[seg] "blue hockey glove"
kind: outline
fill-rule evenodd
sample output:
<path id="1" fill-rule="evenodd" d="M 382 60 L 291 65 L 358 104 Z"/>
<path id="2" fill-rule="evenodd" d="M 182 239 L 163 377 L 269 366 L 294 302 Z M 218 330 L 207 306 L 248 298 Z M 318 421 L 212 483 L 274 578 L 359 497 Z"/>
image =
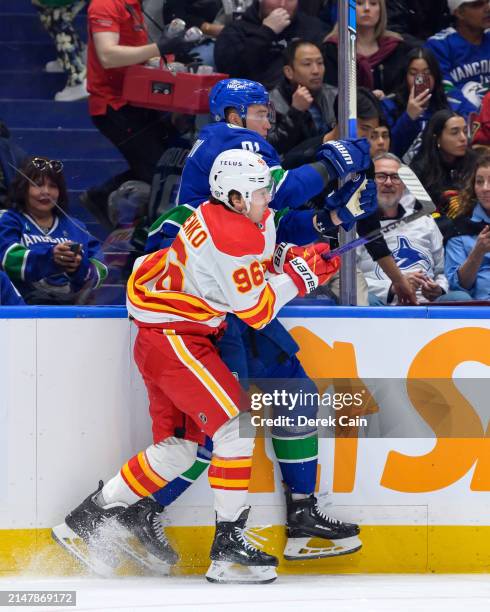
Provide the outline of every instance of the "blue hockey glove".
<path id="1" fill-rule="evenodd" d="M 328 210 L 334 210 L 342 222 L 342 227 L 347 231 L 353 228 L 356 222 L 375 213 L 378 209 L 377 190 L 374 181 L 365 179 L 364 175 L 361 175 L 360 179 L 347 182 L 344 186 L 335 193 L 325 199 L 325 208 Z"/>
<path id="2" fill-rule="evenodd" d="M 368 140 L 364 139 L 339 140 L 327 142 L 321 146 L 317 152 L 316 159 L 325 165 L 329 173 L 331 179 L 346 177 L 348 174 L 362 171 L 368 168 L 371 162 L 370 153 L 370 144 Z"/>
<path id="3" fill-rule="evenodd" d="M 354 178 L 348 181 L 340 188 L 330 194 L 325 198 L 324 207 L 331 211 L 347 205 L 352 196 L 356 193 L 356 191 L 363 187 L 366 177 L 365 173 L 361 173 L 354 176 Z"/>

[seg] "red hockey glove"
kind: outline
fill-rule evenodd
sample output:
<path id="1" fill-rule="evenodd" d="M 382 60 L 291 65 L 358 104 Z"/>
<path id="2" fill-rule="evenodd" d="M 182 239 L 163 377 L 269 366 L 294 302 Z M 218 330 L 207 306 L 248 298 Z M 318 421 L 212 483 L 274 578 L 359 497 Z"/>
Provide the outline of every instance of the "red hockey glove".
<path id="1" fill-rule="evenodd" d="M 340 256 L 334 257 L 328 260 L 326 260 L 321 256 L 331 251 L 328 244 L 324 243 L 317 243 L 307 247 L 306 262 L 319 279 L 319 285 L 321 285 L 328 281 L 339 269 L 341 264 Z M 303 252 L 303 257 L 305 257 Z"/>
<path id="2" fill-rule="evenodd" d="M 299 295 L 303 296 L 311 292 L 318 286 L 326 282 L 337 272 L 340 267 L 340 257 L 335 257 L 328 260 L 323 259 L 322 254 L 330 251 L 329 245 L 322 243 L 317 243 L 306 247 L 290 246 L 287 251 L 287 257 L 288 261 L 283 265 L 284 272 L 288 274 L 293 280 L 298 288 Z"/>

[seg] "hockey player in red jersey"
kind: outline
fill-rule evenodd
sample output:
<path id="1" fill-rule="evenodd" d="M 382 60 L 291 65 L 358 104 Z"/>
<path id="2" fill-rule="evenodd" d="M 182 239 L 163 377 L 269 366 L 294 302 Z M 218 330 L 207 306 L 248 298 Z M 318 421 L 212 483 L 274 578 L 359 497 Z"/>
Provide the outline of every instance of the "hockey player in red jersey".
<path id="1" fill-rule="evenodd" d="M 209 482 L 214 494 L 216 527 L 207 579 L 216 582 L 270 582 L 276 578 L 277 559 L 256 548 L 247 536 L 246 525 L 249 509 L 246 504 L 254 441 L 253 436 L 239 436 L 239 427 L 250 427 L 249 402 L 238 382 L 219 356 L 214 342 L 223 330 L 226 313 L 233 313 L 254 329 L 260 329 L 275 317 L 282 306 L 295 297 L 311 292 L 339 269 L 339 259 L 325 261 L 321 255 L 330 248 L 324 243 L 300 248 L 289 246 L 273 264 L 276 236 L 273 216 L 267 207 L 274 193 L 270 169 L 260 156 L 245 150 L 231 149 L 216 157 L 210 173 L 211 199 L 200 206 L 184 223 L 170 248 L 138 259 L 128 283 L 127 300 L 128 311 L 139 329 L 134 350 L 135 360 L 147 387 L 153 426 L 153 444 L 129 460 L 114 477 L 92 494 L 65 518 L 65 523 L 53 529 L 54 538 L 82 559 L 76 540 L 80 538 L 89 544 L 97 536 L 98 528 L 110 519 L 129 535 L 133 535 L 163 563 L 174 564 L 175 554 L 163 537 L 158 515 L 162 508 L 150 495 L 191 466 L 206 434 L 212 439 L 214 448 L 209 473 Z M 124 538 L 116 537 L 115 544 L 123 542 Z"/>

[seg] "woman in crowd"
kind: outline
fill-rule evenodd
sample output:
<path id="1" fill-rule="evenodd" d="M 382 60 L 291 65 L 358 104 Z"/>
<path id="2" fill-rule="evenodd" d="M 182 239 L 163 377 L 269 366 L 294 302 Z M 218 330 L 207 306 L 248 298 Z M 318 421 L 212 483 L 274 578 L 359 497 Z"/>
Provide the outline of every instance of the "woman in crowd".
<path id="1" fill-rule="evenodd" d="M 61 162 L 40 157 L 34 157 L 27 160 L 12 183 L 7 200 L 7 210 L 0 211 L 0 259 L 1 265 L 28 304 L 73 304 L 85 301 L 93 288 L 97 288 L 107 275 L 107 269 L 103 263 L 98 241 L 91 236 L 83 223 L 68 216 L 68 196 Z"/>
<path id="2" fill-rule="evenodd" d="M 442 74 L 437 60 L 431 51 L 423 47 L 418 47 L 411 50 L 406 57 L 405 64 L 402 72 L 403 80 L 393 95 L 386 97 L 382 100 L 382 107 L 391 131 L 391 150 L 406 163 L 410 163 L 420 147 L 422 133 L 430 118 L 436 111 L 449 108 L 449 104 L 444 89 L 442 81 Z"/>
<path id="3" fill-rule="evenodd" d="M 461 194 L 461 216 L 471 221 L 467 226 L 465 233 L 449 240 L 446 247 L 445 272 L 449 282 L 450 289 L 460 290 L 468 292 L 468 299 L 483 300 L 490 300 L 490 155 L 487 153 L 478 159 L 474 170 Z"/>
<path id="4" fill-rule="evenodd" d="M 453 219 L 459 212 L 459 201 L 458 194 L 473 169 L 476 155 L 468 146 L 467 128 L 465 119 L 450 109 L 444 109 L 436 112 L 431 118 L 422 136 L 422 143 L 419 151 L 411 165 L 431 196 L 440 214 Z"/>
<path id="5" fill-rule="evenodd" d="M 357 85 L 366 87 L 371 90 L 380 98 L 393 92 L 399 77 L 403 64 L 405 56 L 410 47 L 404 41 L 401 35 L 387 30 L 387 16 L 385 0 L 356 0 L 357 34 L 356 44 L 357 54 Z M 338 25 L 336 25 L 330 34 L 326 37 L 323 47 L 323 51 L 325 63 L 325 80 L 334 86 L 338 86 Z"/>

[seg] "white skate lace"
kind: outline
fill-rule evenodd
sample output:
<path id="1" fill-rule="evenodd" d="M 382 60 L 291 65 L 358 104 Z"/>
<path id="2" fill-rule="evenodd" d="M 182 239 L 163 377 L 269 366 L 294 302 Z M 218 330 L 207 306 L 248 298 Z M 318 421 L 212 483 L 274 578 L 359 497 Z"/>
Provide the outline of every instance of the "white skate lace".
<path id="1" fill-rule="evenodd" d="M 339 525 L 343 522 L 339 520 L 329 516 L 319 507 L 318 503 L 314 506 L 316 513 L 322 518 L 328 522 L 335 525 Z M 327 506 L 332 505 L 331 502 L 327 502 L 323 505 Z M 319 494 L 319 498 L 326 496 L 327 494 Z"/>
<path id="2" fill-rule="evenodd" d="M 154 515 L 152 520 L 154 532 L 158 540 L 162 543 L 167 544 L 167 539 L 165 535 L 162 523 L 159 516 L 158 515 Z"/>
<path id="3" fill-rule="evenodd" d="M 267 538 L 257 532 L 261 531 L 271 526 L 272 525 L 266 525 L 261 527 L 245 527 L 241 528 L 236 526 L 234 528 L 236 534 L 239 541 L 244 545 L 247 550 L 262 550 Z"/>

